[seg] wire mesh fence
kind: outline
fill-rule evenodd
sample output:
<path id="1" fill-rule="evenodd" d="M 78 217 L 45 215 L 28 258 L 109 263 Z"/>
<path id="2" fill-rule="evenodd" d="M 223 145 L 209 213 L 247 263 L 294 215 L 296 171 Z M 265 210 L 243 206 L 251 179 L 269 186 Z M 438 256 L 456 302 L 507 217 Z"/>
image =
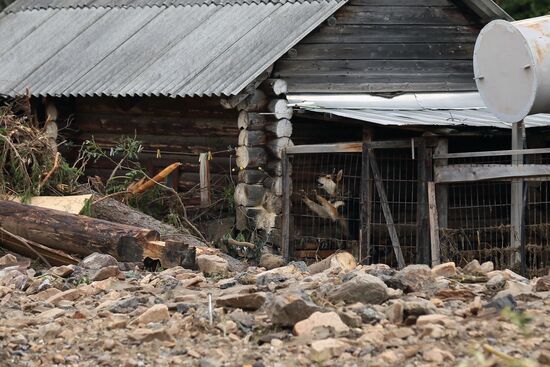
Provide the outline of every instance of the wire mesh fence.
<path id="1" fill-rule="evenodd" d="M 290 247 L 293 251 L 294 256 L 300 258 L 315 258 L 324 257 L 337 250 L 355 251 L 359 244 L 360 208 L 361 153 L 315 153 L 313 154 L 298 154 L 291 156 L 293 192 L 291 196 L 291 211 L 292 219 L 290 239 Z"/>

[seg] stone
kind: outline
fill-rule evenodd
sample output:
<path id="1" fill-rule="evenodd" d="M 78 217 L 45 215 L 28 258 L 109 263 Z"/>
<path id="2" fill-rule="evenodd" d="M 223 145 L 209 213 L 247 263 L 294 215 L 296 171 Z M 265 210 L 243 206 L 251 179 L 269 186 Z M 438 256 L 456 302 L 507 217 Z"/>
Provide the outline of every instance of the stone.
<path id="1" fill-rule="evenodd" d="M 32 296 L 33 299 L 39 301 L 45 301 L 57 294 L 61 293 L 62 292 L 58 289 L 54 288 L 48 288 Z"/>
<path id="2" fill-rule="evenodd" d="M 496 275 L 490 278 L 489 279 L 485 285 L 486 288 L 491 291 L 499 291 L 505 288 L 506 284 L 506 280 L 502 274 L 496 274 Z"/>
<path id="3" fill-rule="evenodd" d="M 270 316 L 271 320 L 274 325 L 286 327 L 293 327 L 298 322 L 307 318 L 312 314 L 321 309 L 306 294 L 300 293 L 287 293 L 285 294 L 275 296 L 267 306 L 267 311 Z"/>
<path id="4" fill-rule="evenodd" d="M 9 268 L 7 268 L 11 270 L 4 269 L 4 271 L 0 271 L 0 286 L 13 286 L 19 290 L 24 290 L 30 285 L 30 281 L 29 277 L 18 270 Z"/>
<path id="5" fill-rule="evenodd" d="M 256 310 L 260 308 L 265 303 L 266 299 L 266 294 L 262 292 L 256 292 L 258 293 L 238 294 L 230 294 L 222 296 L 215 300 L 216 306 L 220 307 L 239 308 L 245 310 Z"/>
<path id="6" fill-rule="evenodd" d="M 136 320 L 138 324 L 143 325 L 150 323 L 162 322 L 169 320 L 170 316 L 169 313 L 168 308 L 165 304 L 156 304 L 147 310 L 139 316 Z"/>
<path id="7" fill-rule="evenodd" d="M 216 255 L 209 255 L 205 254 L 197 257 L 196 262 L 199 269 L 202 272 L 206 275 L 213 276 L 225 275 L 229 273 L 229 265 L 227 261 L 221 257 Z"/>
<path id="8" fill-rule="evenodd" d="M 12 254 L 6 254 L 0 258 L 0 267 L 6 267 L 10 266 L 17 265 L 18 262 L 16 257 Z"/>
<path id="9" fill-rule="evenodd" d="M 507 294 L 499 297 L 498 293 L 493 299 L 493 300 L 487 303 L 484 307 L 486 309 L 492 308 L 499 312 L 506 308 L 510 308 L 511 310 L 515 310 L 517 307 L 517 303 L 513 296 L 511 294 Z"/>
<path id="10" fill-rule="evenodd" d="M 118 261 L 111 255 L 94 252 L 90 255 L 86 257 L 81 261 L 79 265 L 85 269 L 94 270 L 98 270 L 105 267 L 112 266 L 118 266 Z"/>
<path id="11" fill-rule="evenodd" d="M 73 265 L 63 265 L 61 266 L 53 267 L 48 270 L 46 274 L 50 274 L 63 278 L 65 278 L 71 275 L 75 270 L 75 266 Z"/>
<path id="12" fill-rule="evenodd" d="M 158 341 L 169 342 L 173 343 L 175 341 L 170 334 L 164 329 L 156 329 L 138 328 L 128 334 L 129 339 L 140 342 L 151 342 L 156 340 Z"/>
<path id="13" fill-rule="evenodd" d="M 261 254 L 259 265 L 259 266 L 269 270 L 284 266 L 285 264 L 284 258 L 282 256 L 274 254 L 267 252 Z"/>
<path id="14" fill-rule="evenodd" d="M 372 325 L 377 323 L 386 318 L 382 313 L 375 309 L 371 306 L 360 303 L 349 305 L 346 309 L 351 311 L 360 316 L 361 319 L 364 324 L 370 324 Z"/>
<path id="15" fill-rule="evenodd" d="M 112 265 L 110 266 L 106 266 L 99 269 L 92 275 L 91 280 L 94 281 L 100 281 L 113 277 L 118 277 L 121 273 L 117 265 Z"/>
<path id="16" fill-rule="evenodd" d="M 464 273 L 472 275 L 480 275 L 484 274 L 481 266 L 478 260 L 475 259 L 471 261 L 465 266 L 464 265 L 463 271 Z"/>
<path id="17" fill-rule="evenodd" d="M 338 335 L 349 331 L 349 327 L 343 322 L 336 312 L 315 312 L 304 320 L 298 322 L 294 325 L 293 332 L 296 336 L 310 336 L 314 334 L 316 330 L 321 328 L 330 329 Z"/>
<path id="18" fill-rule="evenodd" d="M 494 271 L 494 263 L 491 261 L 486 261 L 481 264 L 481 271 L 483 274 L 487 274 L 493 271 Z"/>
<path id="19" fill-rule="evenodd" d="M 57 323 L 53 322 L 54 323 L 49 323 L 39 328 L 38 332 L 41 336 L 42 338 L 47 339 L 53 339 L 57 337 L 61 332 L 62 331 L 62 327 Z"/>
<path id="20" fill-rule="evenodd" d="M 342 301 L 348 304 L 359 302 L 366 304 L 381 304 L 390 298 L 390 293 L 389 289 L 383 281 L 376 277 L 368 274 L 363 274 L 355 277 L 330 291 L 328 295 L 329 300 L 334 303 Z"/>
<path id="21" fill-rule="evenodd" d="M 550 291 L 550 275 L 546 275 L 538 279 L 535 284 L 534 289 L 535 292 L 541 292 Z"/>
<path id="22" fill-rule="evenodd" d="M 360 315 L 359 315 L 353 311 L 347 310 L 349 311 L 338 311 L 338 315 L 340 318 L 348 327 L 353 328 L 360 328 L 362 325 L 363 321 Z"/>
<path id="23" fill-rule="evenodd" d="M 417 318 L 416 325 L 420 327 L 423 326 L 432 324 L 436 324 L 444 326 L 454 325 L 454 321 L 450 319 L 450 317 L 445 315 L 439 314 L 430 314 L 428 315 L 422 315 Z"/>
<path id="24" fill-rule="evenodd" d="M 404 319 L 404 303 L 400 300 L 398 300 L 392 304 L 386 311 L 386 315 L 389 321 L 394 324 L 399 324 L 403 323 Z"/>
<path id="25" fill-rule="evenodd" d="M 432 271 L 429 266 L 425 265 L 417 264 L 409 265 L 402 269 L 398 272 L 395 277 L 404 285 L 404 292 L 416 292 L 421 291 L 424 286 L 428 283 L 433 282 L 434 278 Z"/>
<path id="26" fill-rule="evenodd" d="M 424 359 L 426 361 L 435 363 L 439 365 L 442 365 L 444 361 L 449 360 L 449 361 L 453 361 L 455 359 L 453 355 L 449 352 L 448 352 L 436 347 L 432 347 L 425 350 L 422 355 Z"/>
<path id="27" fill-rule="evenodd" d="M 311 354 L 310 358 L 316 362 L 319 363 L 323 362 L 334 357 L 340 356 L 346 349 L 350 347 L 350 345 L 340 340 L 332 338 L 329 339 L 313 341 L 311 345 Z"/>
<path id="28" fill-rule="evenodd" d="M 225 289 L 230 288 L 236 286 L 237 282 L 236 279 L 232 278 L 230 279 L 224 279 L 218 282 L 217 284 L 220 289 Z"/>
<path id="29" fill-rule="evenodd" d="M 441 276 L 446 277 L 451 277 L 456 275 L 457 273 L 456 266 L 454 262 L 448 262 L 438 265 L 434 266 L 431 271 L 432 271 L 432 275 L 435 277 Z"/>
<path id="30" fill-rule="evenodd" d="M 201 360 L 199 362 L 199 367 L 222 367 L 222 363 L 219 361 L 215 359 L 211 358 L 201 358 Z"/>
<path id="31" fill-rule="evenodd" d="M 81 297 L 82 295 L 79 289 L 74 288 L 72 289 L 66 290 L 66 291 L 55 294 L 46 300 L 46 302 L 50 303 L 56 306 L 62 301 L 74 301 Z"/>
<path id="32" fill-rule="evenodd" d="M 37 319 L 38 319 L 43 322 L 46 322 L 51 321 L 65 314 L 65 310 L 58 308 L 55 308 L 48 310 L 41 313 L 37 315 Z"/>

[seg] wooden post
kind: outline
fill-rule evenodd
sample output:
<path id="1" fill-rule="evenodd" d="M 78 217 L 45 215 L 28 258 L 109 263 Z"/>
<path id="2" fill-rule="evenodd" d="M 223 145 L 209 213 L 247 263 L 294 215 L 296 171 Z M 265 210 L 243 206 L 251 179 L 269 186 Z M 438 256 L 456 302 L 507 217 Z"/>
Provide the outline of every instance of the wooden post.
<path id="1" fill-rule="evenodd" d="M 391 211 L 389 207 L 387 196 L 383 184 L 378 165 L 373 152 L 368 149 L 368 154 L 371 168 L 379 196 L 381 205 L 385 219 L 389 235 L 392 242 L 392 246 L 398 263 L 398 267 L 401 268 L 405 267 L 405 262 L 400 245 L 398 236 Z"/>
<path id="2" fill-rule="evenodd" d="M 208 157 L 208 153 L 200 153 L 199 159 L 200 165 L 200 193 L 201 207 L 207 207 L 211 205 L 211 196 L 210 173 L 210 163 Z"/>
<path id="3" fill-rule="evenodd" d="M 440 257 L 440 244 L 439 231 L 438 214 L 436 200 L 436 188 L 434 182 L 430 181 L 427 185 L 428 191 L 429 215 L 430 232 L 431 252 L 431 266 L 439 265 L 441 260 Z"/>
<path id="4" fill-rule="evenodd" d="M 448 186 L 444 184 L 436 185 L 437 208 L 438 216 L 438 225 L 440 229 L 446 229 L 448 226 Z M 434 154 L 437 156 L 438 155 L 448 154 L 448 140 L 442 138 L 437 140 L 437 145 L 436 145 Z M 439 159 L 434 161 L 434 168 L 442 167 L 448 164 L 448 159 Z"/>
<path id="5" fill-rule="evenodd" d="M 519 178 L 512 179 L 511 188 L 511 212 L 510 235 L 510 246 L 511 248 L 510 261 L 509 265 L 511 268 L 520 263 L 521 259 L 520 248 L 521 250 L 521 234 L 523 207 L 523 179 Z M 521 150 L 525 148 L 525 127 L 523 121 L 512 124 L 512 150 Z M 516 154 L 512 156 L 512 166 L 523 164 L 523 154 Z"/>
<path id="6" fill-rule="evenodd" d="M 418 165 L 417 208 L 417 225 L 416 236 L 417 262 L 427 264 L 431 263 L 430 250 L 429 224 L 428 211 L 428 203 L 427 182 L 432 180 L 432 153 L 431 149 L 426 147 L 426 143 L 423 139 L 418 145 L 417 154 Z"/>
<path id="7" fill-rule="evenodd" d="M 281 251 L 284 258 L 287 262 L 290 258 L 290 239 L 289 235 L 290 229 L 290 176 L 288 166 L 289 168 L 289 159 L 285 149 L 282 153 L 283 195 L 283 203 L 282 226 L 282 238 Z"/>
<path id="8" fill-rule="evenodd" d="M 372 186 L 372 181 L 370 178 L 370 162 L 368 152 L 368 144 L 372 139 L 372 134 L 370 130 L 365 127 L 363 129 L 363 143 L 362 160 L 361 183 L 361 223 L 360 238 L 358 258 L 359 263 L 363 263 L 363 259 L 366 259 L 368 264 L 370 264 L 371 248 L 370 249 L 371 233 L 372 198 L 373 193 Z"/>

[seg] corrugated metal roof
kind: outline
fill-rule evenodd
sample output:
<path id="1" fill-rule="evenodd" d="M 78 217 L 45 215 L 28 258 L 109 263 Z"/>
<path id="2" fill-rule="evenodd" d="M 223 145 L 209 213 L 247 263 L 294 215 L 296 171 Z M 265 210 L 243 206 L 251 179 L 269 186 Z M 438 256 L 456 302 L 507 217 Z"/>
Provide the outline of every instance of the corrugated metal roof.
<path id="1" fill-rule="evenodd" d="M 388 126 L 458 126 L 475 127 L 498 128 L 511 128 L 512 124 L 501 121 L 486 109 L 443 110 L 403 110 L 343 109 L 303 108 L 306 110 L 321 113 L 326 113 L 357 120 Z M 550 114 L 541 114 L 530 116 L 525 119 L 526 128 L 550 126 Z"/>
<path id="2" fill-rule="evenodd" d="M 118 96 L 133 95 L 199 96 L 204 95 L 233 95 L 238 93 L 257 76 L 344 3 L 336 0 L 326 2 L 249 4 L 229 6 L 220 6 L 117 8 L 53 9 L 3 14 L 0 19 L 0 34 L 10 34 L 0 40 L 0 93 L 12 95 L 23 93 L 28 88 L 32 95 L 71 96 L 102 95 Z"/>
<path id="3" fill-rule="evenodd" d="M 6 9 L 6 12 L 14 12 L 28 10 L 55 9 L 95 8 L 129 8 L 152 7 L 184 6 L 205 5 L 219 5 L 223 6 L 230 5 L 255 4 L 261 4 L 308 3 L 321 3 L 331 1 L 329 0 L 18 0 Z"/>

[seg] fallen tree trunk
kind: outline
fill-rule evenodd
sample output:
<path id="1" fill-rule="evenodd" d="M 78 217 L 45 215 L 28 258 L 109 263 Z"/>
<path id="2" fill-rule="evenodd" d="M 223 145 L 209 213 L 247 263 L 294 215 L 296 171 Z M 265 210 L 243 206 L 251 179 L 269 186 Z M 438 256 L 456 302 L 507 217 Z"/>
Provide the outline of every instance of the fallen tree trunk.
<path id="1" fill-rule="evenodd" d="M 32 206 L 9 201 L 0 200 L 0 226 L 11 233 L 52 248 L 64 251 L 70 254 L 77 254 L 83 256 L 96 252 L 109 254 L 123 261 L 141 261 L 143 256 L 143 246 L 149 241 L 160 240 L 159 232 L 153 230 L 105 221 L 80 215 L 70 214 L 60 211 Z"/>
<path id="2" fill-rule="evenodd" d="M 162 222 L 127 205 L 111 198 L 107 198 L 94 194 L 92 198 L 92 204 L 91 208 L 94 217 L 116 223 L 147 228 L 157 231 L 159 233 L 162 240 L 170 240 L 183 243 L 191 247 L 197 247 L 206 246 L 206 244 L 197 238 L 188 233 L 184 233 L 173 226 Z"/>

